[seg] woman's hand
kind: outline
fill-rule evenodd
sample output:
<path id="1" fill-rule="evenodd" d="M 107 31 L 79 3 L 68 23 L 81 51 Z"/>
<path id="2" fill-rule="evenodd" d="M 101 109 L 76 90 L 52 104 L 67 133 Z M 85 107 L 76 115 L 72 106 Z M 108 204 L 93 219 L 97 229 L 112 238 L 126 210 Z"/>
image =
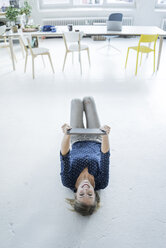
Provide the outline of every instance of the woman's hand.
<path id="1" fill-rule="evenodd" d="M 111 127 L 110 127 L 106 125 L 105 125 L 101 127 L 100 126 L 100 130 L 101 130 L 105 131 L 107 135 L 110 133 Z"/>
<path id="2" fill-rule="evenodd" d="M 70 127 L 69 125 L 65 123 L 65 124 L 61 126 L 63 127 L 61 127 L 64 134 L 64 135 L 61 145 L 61 151 L 62 155 L 66 155 L 69 151 L 70 147 L 70 135 L 67 135 L 67 131 L 71 129 L 71 125 Z"/>
<path id="3" fill-rule="evenodd" d="M 107 135 L 102 135 L 102 143 L 101 150 L 104 154 L 105 153 L 109 151 L 109 139 L 108 135 L 110 132 L 111 128 L 109 126 L 105 125 L 100 128 L 100 129 L 106 132 Z"/>
<path id="4" fill-rule="evenodd" d="M 65 124 L 61 126 L 63 127 L 61 127 L 64 134 L 67 134 L 67 131 L 71 129 L 72 127 L 69 125 L 65 123 Z"/>

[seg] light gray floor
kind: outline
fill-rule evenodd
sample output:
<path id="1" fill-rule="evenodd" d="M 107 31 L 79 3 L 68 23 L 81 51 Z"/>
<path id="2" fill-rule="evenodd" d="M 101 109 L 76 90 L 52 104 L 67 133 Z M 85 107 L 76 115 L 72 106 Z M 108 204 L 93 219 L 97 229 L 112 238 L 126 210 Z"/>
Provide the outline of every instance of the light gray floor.
<path id="1" fill-rule="evenodd" d="M 128 39 L 115 39 L 111 42 L 120 49 L 122 53 L 98 49 L 106 43 L 89 40 L 83 40 L 90 46 L 91 58 L 91 68 L 89 68 L 88 61 L 86 54 L 82 56 L 83 70 L 83 76 L 80 75 L 79 66 L 76 55 L 74 66 L 70 57 L 68 58 L 65 72 L 62 74 L 62 68 L 64 53 L 64 45 L 61 39 L 53 39 L 41 41 L 41 45 L 50 48 L 55 70 L 54 76 L 47 60 L 45 69 L 40 58 L 36 59 L 36 79 L 32 81 L 31 68 L 31 61 L 29 57 L 27 72 L 24 75 L 24 61 L 18 44 L 14 47 L 18 61 L 16 67 L 16 72 L 12 71 L 11 62 L 7 51 L 0 49 L 0 64 L 0 200 L 0 248 L 89 248 L 93 247 L 116 248 L 165 248 L 166 240 L 166 148 L 166 72 L 165 68 L 166 60 L 166 42 L 164 42 L 160 71 L 152 76 L 152 54 L 149 58 L 149 62 L 144 56 L 142 66 L 138 72 L 138 76 L 134 77 L 136 55 L 133 51 L 129 57 L 128 66 L 126 72 L 124 68 L 125 58 L 128 46 L 137 44 L 138 38 Z M 70 100 L 77 97 L 81 98 L 87 95 L 91 95 L 95 98 L 102 124 L 107 124 L 111 126 L 110 142 L 111 148 L 110 183 L 106 189 L 100 192 L 101 202 L 101 208 L 92 217 L 82 217 L 68 210 L 69 206 L 65 202 L 65 198 L 73 196 L 72 192 L 62 186 L 60 179 L 60 171 L 59 152 L 62 135 L 60 126 L 65 122 L 69 122 L 69 114 Z"/>

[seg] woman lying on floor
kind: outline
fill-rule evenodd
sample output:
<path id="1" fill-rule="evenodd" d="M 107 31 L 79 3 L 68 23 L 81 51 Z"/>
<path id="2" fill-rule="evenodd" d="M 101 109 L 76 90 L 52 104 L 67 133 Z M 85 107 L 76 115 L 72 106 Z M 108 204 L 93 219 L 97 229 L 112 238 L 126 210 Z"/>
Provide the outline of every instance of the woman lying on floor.
<path id="1" fill-rule="evenodd" d="M 109 146 L 109 140 L 108 135 L 110 131 L 110 127 L 106 125 L 100 128 L 100 124 L 94 100 L 92 97 L 86 97 L 82 100 L 78 99 L 73 99 L 71 103 L 71 107 L 70 126 L 68 124 L 64 124 L 62 128 L 64 135 L 61 146 L 60 161 L 61 159 L 61 179 L 64 186 L 69 188 L 75 192 L 75 199 L 67 199 L 76 212 L 80 213 L 82 215 L 91 215 L 94 211 L 98 209 L 100 200 L 97 190 L 104 189 L 108 185 L 109 177 L 109 159 L 110 155 Z M 84 128 L 83 119 L 83 113 L 85 110 L 86 122 L 86 128 L 99 128 L 105 131 L 106 135 L 76 135 L 71 136 L 67 134 L 67 131 L 72 128 Z M 73 148 L 70 151 L 70 142 Z"/>

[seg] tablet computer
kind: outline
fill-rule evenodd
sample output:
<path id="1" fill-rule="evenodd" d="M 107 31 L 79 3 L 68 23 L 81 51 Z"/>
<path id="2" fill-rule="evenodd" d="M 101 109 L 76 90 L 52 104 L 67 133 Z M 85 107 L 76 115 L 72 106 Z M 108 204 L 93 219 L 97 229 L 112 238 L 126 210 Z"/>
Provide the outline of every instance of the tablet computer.
<path id="1" fill-rule="evenodd" d="M 81 134 L 83 135 L 87 134 L 85 135 L 106 135 L 106 131 L 104 131 L 98 128 L 90 129 L 92 128 L 73 128 L 67 131 L 68 136 L 69 135 L 81 135 Z"/>

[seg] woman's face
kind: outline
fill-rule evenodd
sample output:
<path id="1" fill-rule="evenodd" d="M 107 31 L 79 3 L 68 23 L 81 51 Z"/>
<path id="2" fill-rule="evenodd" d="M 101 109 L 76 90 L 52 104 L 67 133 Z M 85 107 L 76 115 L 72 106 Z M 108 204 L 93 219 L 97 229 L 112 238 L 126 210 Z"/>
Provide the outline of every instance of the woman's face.
<path id="1" fill-rule="evenodd" d="M 95 201 L 95 194 L 94 189 L 90 182 L 86 179 L 87 180 L 82 180 L 77 189 L 76 196 L 76 197 L 78 201 L 87 205 L 93 205 Z"/>

